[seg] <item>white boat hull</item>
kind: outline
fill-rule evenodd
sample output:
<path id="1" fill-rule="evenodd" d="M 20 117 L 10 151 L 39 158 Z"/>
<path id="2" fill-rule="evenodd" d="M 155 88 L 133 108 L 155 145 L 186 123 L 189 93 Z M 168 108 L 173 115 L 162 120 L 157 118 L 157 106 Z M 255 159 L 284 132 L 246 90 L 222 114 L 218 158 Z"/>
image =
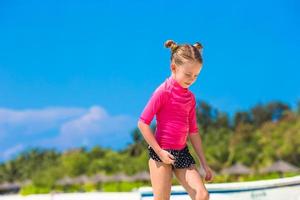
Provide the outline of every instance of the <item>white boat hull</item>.
<path id="1" fill-rule="evenodd" d="M 244 182 L 226 183 L 210 184 L 205 184 L 206 187 L 210 195 L 210 200 L 300 200 L 300 176 L 295 176 L 297 177 L 284 178 L 269 180 L 256 181 Z M 171 200 L 189 200 L 190 198 L 187 193 L 182 186 L 172 186 L 171 193 Z M 152 200 L 153 198 L 152 187 L 144 187 L 139 189 L 141 196 L 141 200 Z"/>

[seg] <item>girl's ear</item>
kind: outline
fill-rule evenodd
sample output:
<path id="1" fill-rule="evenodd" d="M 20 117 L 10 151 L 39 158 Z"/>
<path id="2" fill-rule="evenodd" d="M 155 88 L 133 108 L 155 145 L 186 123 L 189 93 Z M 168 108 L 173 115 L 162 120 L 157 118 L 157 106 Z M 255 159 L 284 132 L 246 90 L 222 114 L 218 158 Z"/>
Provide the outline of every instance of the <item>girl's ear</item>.
<path id="1" fill-rule="evenodd" d="M 171 63 L 170 67 L 172 72 L 175 72 L 176 71 L 176 67 L 174 63 Z"/>

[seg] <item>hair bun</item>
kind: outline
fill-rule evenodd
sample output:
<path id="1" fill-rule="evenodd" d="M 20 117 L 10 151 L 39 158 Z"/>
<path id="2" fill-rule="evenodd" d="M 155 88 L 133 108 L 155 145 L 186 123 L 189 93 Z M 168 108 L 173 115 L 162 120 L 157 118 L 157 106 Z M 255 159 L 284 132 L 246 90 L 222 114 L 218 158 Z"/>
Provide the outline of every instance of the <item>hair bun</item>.
<path id="1" fill-rule="evenodd" d="M 171 48 L 172 52 L 173 51 L 179 46 L 172 40 L 167 40 L 164 45 L 165 45 L 166 48 Z"/>
<path id="2" fill-rule="evenodd" d="M 195 47 L 200 51 L 202 51 L 203 47 L 201 43 L 197 42 L 196 43 L 192 45 Z"/>

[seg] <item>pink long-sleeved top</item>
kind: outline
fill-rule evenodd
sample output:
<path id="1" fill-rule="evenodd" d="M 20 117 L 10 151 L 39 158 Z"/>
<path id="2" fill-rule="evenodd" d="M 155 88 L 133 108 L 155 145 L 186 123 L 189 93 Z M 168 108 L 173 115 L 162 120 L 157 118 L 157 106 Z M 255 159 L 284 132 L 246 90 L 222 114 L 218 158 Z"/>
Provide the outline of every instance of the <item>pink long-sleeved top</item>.
<path id="1" fill-rule="evenodd" d="M 174 149 L 179 150 L 184 148 L 186 144 L 188 134 L 198 134 L 198 129 L 196 117 L 196 102 L 194 94 L 187 88 L 182 87 L 171 75 L 153 92 L 151 97 L 145 107 L 138 120 L 140 120 L 149 125 L 150 125 L 153 118 L 156 114 L 157 127 L 156 125 L 155 136 L 157 141 L 161 148 L 166 149 Z"/>

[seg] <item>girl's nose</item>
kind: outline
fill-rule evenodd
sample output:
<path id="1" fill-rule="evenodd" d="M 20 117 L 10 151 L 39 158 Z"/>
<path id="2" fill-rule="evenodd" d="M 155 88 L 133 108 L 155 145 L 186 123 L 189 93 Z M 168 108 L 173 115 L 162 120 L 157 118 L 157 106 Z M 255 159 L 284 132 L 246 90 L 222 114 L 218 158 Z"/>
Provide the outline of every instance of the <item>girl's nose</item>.
<path id="1" fill-rule="evenodd" d="M 197 78 L 190 78 L 190 82 L 195 82 L 193 81 Z"/>

